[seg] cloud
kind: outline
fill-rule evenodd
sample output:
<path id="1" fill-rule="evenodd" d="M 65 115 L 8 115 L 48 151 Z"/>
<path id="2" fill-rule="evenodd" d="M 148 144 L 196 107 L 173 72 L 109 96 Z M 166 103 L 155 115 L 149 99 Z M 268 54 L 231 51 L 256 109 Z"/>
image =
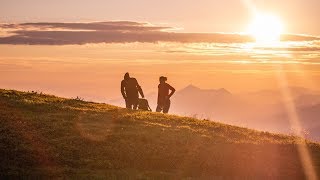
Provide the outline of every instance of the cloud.
<path id="1" fill-rule="evenodd" d="M 301 34 L 285 34 L 281 36 L 281 40 L 284 41 L 316 41 L 320 40 L 320 37 L 307 35 Z"/>
<path id="2" fill-rule="evenodd" d="M 162 26 L 154 26 L 148 23 L 144 23 L 127 21 L 112 21 L 108 22 L 75 23 L 33 23 L 11 24 L 0 24 L 2 31 L 11 35 L 3 37 L 0 37 L 0 44 L 18 44 L 41 45 L 72 45 L 77 44 L 79 45 L 91 43 L 119 43 L 142 42 L 156 43 L 157 42 L 168 42 L 191 43 L 237 43 L 254 42 L 253 38 L 247 35 L 239 34 L 209 33 L 189 33 L 169 32 L 167 31 L 174 28 Z M 300 35 L 284 35 L 282 40 L 289 41 L 307 41 L 320 40 L 319 37 Z"/>
<path id="3" fill-rule="evenodd" d="M 131 32 L 140 31 L 158 31 L 168 29 L 170 29 L 170 27 L 155 26 L 151 26 L 151 25 L 147 23 L 143 23 L 126 21 L 112 21 L 108 22 L 102 22 L 80 23 L 33 23 L 11 24 L 4 24 L 0 25 L 0 27 L 4 28 L 21 29 L 27 30 L 30 29 L 37 29 L 41 30 L 52 29 L 74 30 L 81 31 L 87 30 L 98 31 L 133 31 Z"/>
<path id="4" fill-rule="evenodd" d="M 294 51 L 301 52 L 318 52 L 320 51 L 320 47 L 311 47 L 305 46 L 307 47 L 291 47 L 283 48 L 279 47 L 273 48 L 271 47 L 267 48 L 269 47 L 255 48 L 256 49 L 266 50 L 279 51 L 287 51 L 296 52 Z"/>

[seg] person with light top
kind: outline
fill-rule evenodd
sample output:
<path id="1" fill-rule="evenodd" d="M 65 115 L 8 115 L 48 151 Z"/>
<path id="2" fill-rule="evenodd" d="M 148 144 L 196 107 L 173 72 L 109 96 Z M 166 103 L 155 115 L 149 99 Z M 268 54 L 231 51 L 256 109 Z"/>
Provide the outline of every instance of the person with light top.
<path id="1" fill-rule="evenodd" d="M 170 101 L 171 96 L 175 93 L 175 89 L 170 85 L 167 82 L 166 84 L 167 78 L 168 77 L 161 76 L 159 79 L 160 83 L 158 86 L 158 96 L 156 112 L 160 112 L 162 111 L 164 113 L 168 113 L 170 106 L 171 102 Z M 170 93 L 168 92 L 171 91 Z"/>

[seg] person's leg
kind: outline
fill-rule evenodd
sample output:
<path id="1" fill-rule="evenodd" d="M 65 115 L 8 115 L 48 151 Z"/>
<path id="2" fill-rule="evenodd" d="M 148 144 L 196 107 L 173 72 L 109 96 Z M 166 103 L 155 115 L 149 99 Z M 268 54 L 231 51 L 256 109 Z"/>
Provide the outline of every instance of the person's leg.
<path id="1" fill-rule="evenodd" d="M 133 107 L 133 110 L 137 110 L 137 108 L 139 100 L 138 98 L 137 98 L 133 100 L 133 105 L 132 103 Z"/>
<path id="2" fill-rule="evenodd" d="M 126 107 L 127 109 L 131 109 L 131 105 L 129 99 L 125 99 Z"/>
<path id="3" fill-rule="evenodd" d="M 156 112 L 161 112 L 162 110 L 162 106 L 158 104 L 156 108 Z"/>
<path id="4" fill-rule="evenodd" d="M 168 113 L 170 106 L 171 103 L 169 99 L 165 102 L 163 109 L 163 113 Z"/>
<path id="5" fill-rule="evenodd" d="M 131 98 L 127 98 L 126 101 L 126 105 L 127 109 L 132 109 L 133 104 L 133 100 Z"/>

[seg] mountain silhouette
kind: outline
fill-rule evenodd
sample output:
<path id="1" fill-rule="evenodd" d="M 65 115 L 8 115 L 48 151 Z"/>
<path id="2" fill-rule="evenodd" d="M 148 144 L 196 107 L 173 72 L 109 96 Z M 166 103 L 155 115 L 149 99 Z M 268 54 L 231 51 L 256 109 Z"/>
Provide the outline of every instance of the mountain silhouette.
<path id="1" fill-rule="evenodd" d="M 173 105 L 172 106 L 172 112 L 182 115 L 195 116 L 199 116 L 203 118 L 209 118 L 213 117 L 216 119 L 222 119 L 227 120 L 225 119 L 232 120 L 227 118 L 230 112 L 229 108 L 233 109 L 233 113 L 237 113 L 236 112 L 238 108 L 234 108 L 243 102 L 236 97 L 231 93 L 227 90 L 223 88 L 217 89 L 201 89 L 193 85 L 188 85 L 188 86 L 176 92 L 176 93 L 172 98 Z"/>

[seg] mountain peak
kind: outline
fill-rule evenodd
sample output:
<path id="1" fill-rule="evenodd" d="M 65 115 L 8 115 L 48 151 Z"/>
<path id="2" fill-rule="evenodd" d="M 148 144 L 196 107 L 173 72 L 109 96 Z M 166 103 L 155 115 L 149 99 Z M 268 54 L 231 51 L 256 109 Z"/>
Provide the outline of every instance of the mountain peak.
<path id="1" fill-rule="evenodd" d="M 224 88 L 221 88 L 216 91 L 224 94 L 231 94 L 229 91 Z"/>
<path id="2" fill-rule="evenodd" d="M 195 89 L 199 90 L 200 88 L 197 87 L 192 84 L 190 84 L 183 89 Z"/>
<path id="3" fill-rule="evenodd" d="M 185 92 L 191 93 L 189 92 L 196 93 L 212 93 L 225 94 L 229 94 L 227 95 L 232 94 L 229 91 L 224 88 L 216 89 L 202 89 L 191 84 L 190 84 L 184 88 L 180 90 L 180 94 L 182 92 L 187 93 Z"/>
<path id="4" fill-rule="evenodd" d="M 184 88 L 179 91 L 181 92 L 190 92 L 201 91 L 201 89 L 191 84 L 190 84 Z"/>

